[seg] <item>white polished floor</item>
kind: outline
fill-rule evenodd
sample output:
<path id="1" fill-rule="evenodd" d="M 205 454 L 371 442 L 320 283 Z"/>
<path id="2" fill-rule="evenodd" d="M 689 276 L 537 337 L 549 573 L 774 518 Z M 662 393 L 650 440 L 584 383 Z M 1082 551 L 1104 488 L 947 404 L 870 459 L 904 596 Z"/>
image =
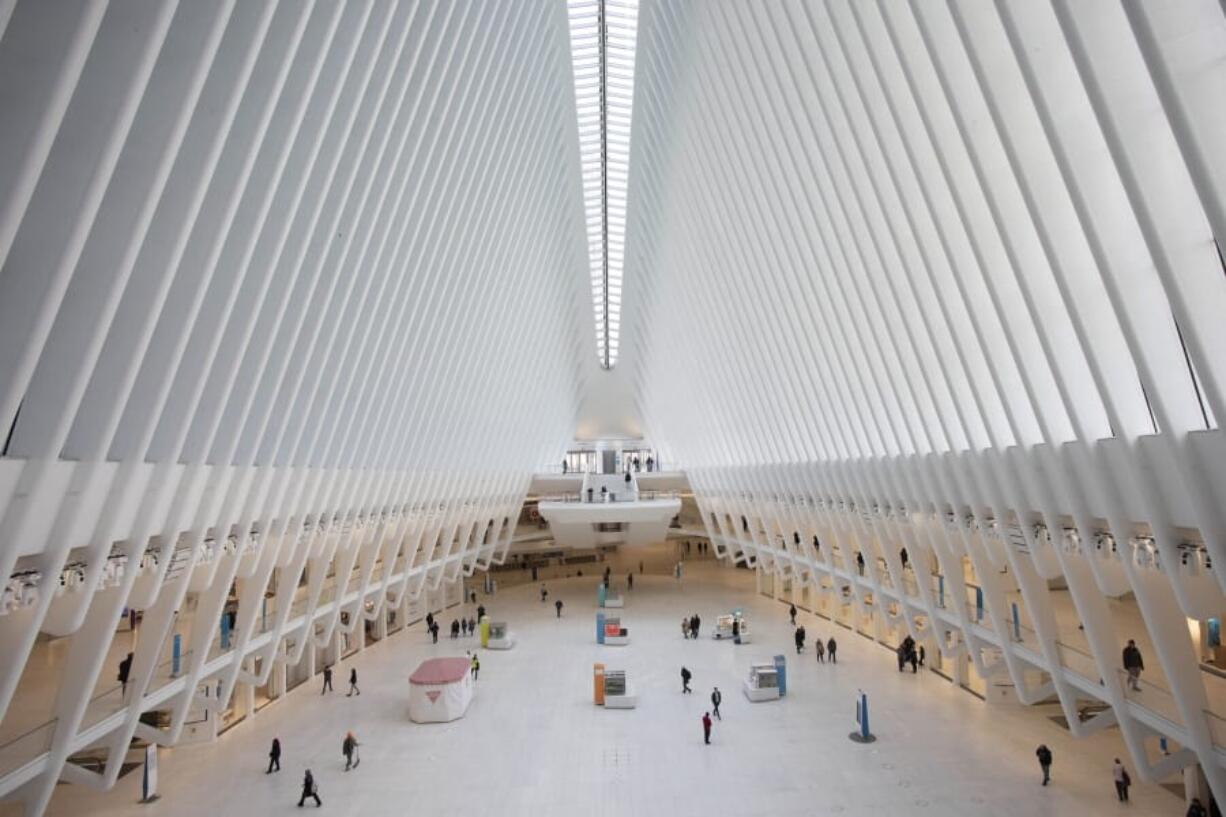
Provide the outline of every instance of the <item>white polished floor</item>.
<path id="1" fill-rule="evenodd" d="M 1114 730 L 1079 742 L 1035 710 L 991 707 L 933 674 L 897 674 L 892 652 L 823 620 L 804 615 L 809 638 L 836 636 L 840 645 L 838 666 L 816 663 L 811 652 L 796 657 L 784 606 L 752 593 L 752 573 L 718 568 L 709 562 L 691 566 L 681 584 L 663 576 L 638 577 L 621 616 L 632 637 L 629 647 L 602 647 L 594 644 L 595 576 L 550 582 L 550 603 L 540 604 L 537 585 L 523 585 L 481 599 L 495 619 L 507 619 L 519 642 L 510 652 L 481 651 L 481 676 L 468 717 L 447 725 L 415 725 L 407 720 L 407 677 L 422 658 L 463 653 L 476 639 L 430 643 L 419 625 L 358 655 L 361 697 L 344 697 L 348 664 L 336 672 L 336 693 L 321 698 L 316 687 L 303 686 L 211 745 L 162 751 L 160 802 L 138 806 L 140 772 L 130 774 L 107 794 L 61 785 L 49 813 L 55 815 L 214 817 L 295 813 L 303 768 L 314 770 L 326 813 L 367 817 L 410 814 L 519 815 L 883 815 L 1183 815 L 1182 800 L 1154 784 L 1135 784 L 1130 806 L 1116 803 L 1109 764 L 1124 748 Z M 788 654 L 788 696 L 782 701 L 751 705 L 739 690 L 749 663 L 779 653 Z M 641 700 L 636 711 L 606 711 L 591 704 L 593 661 L 626 671 Z M 757 642 L 740 647 L 708 638 L 716 615 L 736 606 L 748 609 Z M 863 747 L 849 740 L 857 688 L 868 691 L 877 743 Z M 724 692 L 723 722 L 716 722 L 712 746 L 703 746 L 700 723 L 713 684 Z M 1046 741 L 1055 754 L 1053 785 L 1042 789 L 1033 748 Z M 346 774 L 339 746 L 349 728 L 361 741 L 361 767 Z M 694 611 L 702 615 L 704 634 L 698 641 L 682 640 L 678 621 Z M 283 772 L 265 776 L 268 743 L 275 734 L 283 741 Z M 680 665 L 694 672 L 694 695 L 680 695 Z M 562 620 L 555 620 L 552 601 L 559 596 L 566 602 Z M 443 632 L 456 611 L 446 611 Z"/>

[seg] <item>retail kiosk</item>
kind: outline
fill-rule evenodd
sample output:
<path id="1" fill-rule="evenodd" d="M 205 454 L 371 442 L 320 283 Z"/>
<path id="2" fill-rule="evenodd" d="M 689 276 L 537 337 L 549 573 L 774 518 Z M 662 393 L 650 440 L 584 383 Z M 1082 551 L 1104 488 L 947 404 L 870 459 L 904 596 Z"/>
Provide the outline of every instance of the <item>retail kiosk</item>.
<path id="1" fill-rule="evenodd" d="M 749 674 L 743 684 L 744 693 L 751 702 L 760 702 L 779 699 L 781 695 L 778 670 L 774 662 L 755 662 L 750 665 Z"/>
<path id="2" fill-rule="evenodd" d="M 449 722 L 463 717 L 472 699 L 473 683 L 470 672 L 471 659 L 459 657 L 429 659 L 420 664 L 410 677 L 409 718 L 416 723 Z"/>
<path id="3" fill-rule="evenodd" d="M 741 611 L 737 610 L 730 614 L 722 615 L 717 618 L 712 634 L 713 638 L 717 640 L 730 640 L 739 644 L 750 643 L 751 637 L 746 620 Z"/>

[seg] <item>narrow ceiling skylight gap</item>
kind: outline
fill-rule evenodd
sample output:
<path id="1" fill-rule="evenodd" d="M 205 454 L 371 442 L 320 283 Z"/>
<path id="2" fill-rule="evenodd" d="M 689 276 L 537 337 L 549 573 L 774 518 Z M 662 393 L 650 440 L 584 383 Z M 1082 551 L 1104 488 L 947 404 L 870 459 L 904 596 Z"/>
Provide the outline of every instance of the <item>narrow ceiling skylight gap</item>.
<path id="1" fill-rule="evenodd" d="M 570 0 L 568 7 L 585 216 L 598 352 L 602 368 L 610 369 L 616 364 L 620 321 L 624 233 L 625 228 L 638 0 Z"/>

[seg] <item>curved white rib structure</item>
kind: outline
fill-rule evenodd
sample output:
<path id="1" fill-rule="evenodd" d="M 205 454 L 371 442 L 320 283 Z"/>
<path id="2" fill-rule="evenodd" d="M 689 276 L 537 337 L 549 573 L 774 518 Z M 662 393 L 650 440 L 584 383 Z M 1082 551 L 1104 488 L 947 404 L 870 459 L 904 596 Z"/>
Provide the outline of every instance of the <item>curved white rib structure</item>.
<path id="1" fill-rule="evenodd" d="M 238 682 L 264 684 L 273 669 L 421 594 L 504 555 L 534 464 L 558 458 L 575 423 L 578 357 L 590 342 L 566 12 L 558 3 L 137 2 L 18 3 L 0 43 L 0 261 L 0 426 L 8 438 L 0 465 L 0 572 L 14 576 L 0 621 L 0 714 L 7 710 L 37 633 L 75 634 L 51 721 L 11 747 L 0 774 L 38 813 L 60 775 L 100 786 L 113 782 L 134 731 L 164 743 L 177 740 L 200 681 L 218 681 L 224 701 Z M 114 677 L 105 650 L 125 606 L 145 611 L 126 698 L 91 702 L 96 678 Z M 193 610 L 178 679 L 166 680 L 169 633 L 178 609 Z M 100 779 L 63 761 L 101 736 L 112 752 Z M 240 599 L 232 648 L 218 648 L 218 621 L 233 585 Z M 137 724 L 149 708 L 171 709 L 173 722 L 165 732 Z M 278 586 L 283 600 L 269 618 L 261 600 Z"/>
<path id="2" fill-rule="evenodd" d="M 640 20 L 626 274 L 637 283 L 627 302 L 625 358 L 638 361 L 645 419 L 666 460 L 685 467 L 712 536 L 735 558 L 806 587 L 837 610 L 846 586 L 853 611 L 972 659 L 981 675 L 1009 679 L 1027 703 L 1055 694 L 1077 732 L 1118 723 L 1140 769 L 1157 774 L 1199 760 L 1220 797 L 1226 795 L 1226 731 L 1212 695 L 1219 680 L 1201 672 L 1185 619 L 1218 616 L 1226 580 L 1226 309 L 1226 272 L 1218 246 L 1226 239 L 1223 93 L 1226 89 L 1226 23 L 1220 3 L 1087 0 L 729 2 L 647 4 Z M 1106 599 L 1133 593 L 1170 690 L 1145 696 L 1125 691 L 1119 650 L 1131 633 L 1114 631 Z M 1048 600 L 1049 583 L 1067 582 L 1090 647 L 1083 667 L 1062 643 Z M 1107 715 L 1083 726 L 1076 717 L 1078 697 L 1108 703 Z M 965 604 L 965 575 L 974 575 L 985 593 L 986 619 Z M 1183 748 L 1166 759 L 1147 736 L 1176 739 Z M 1010 638 L 1015 599 L 1029 636 Z"/>

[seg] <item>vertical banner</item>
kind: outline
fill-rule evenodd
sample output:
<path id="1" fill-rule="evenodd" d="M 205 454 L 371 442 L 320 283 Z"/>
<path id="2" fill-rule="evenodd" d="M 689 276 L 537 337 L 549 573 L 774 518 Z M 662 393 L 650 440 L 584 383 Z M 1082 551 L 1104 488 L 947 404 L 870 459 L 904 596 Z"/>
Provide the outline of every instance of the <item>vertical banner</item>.
<path id="1" fill-rule="evenodd" d="M 1022 640 L 1020 630 L 1020 618 L 1019 609 L 1017 603 L 1013 602 L 1011 606 L 1012 610 L 1012 615 L 1014 635 L 1014 639 L 1019 642 Z"/>
<path id="2" fill-rule="evenodd" d="M 786 658 L 783 654 L 774 656 L 774 663 L 777 673 L 778 685 L 780 697 L 786 696 L 787 689 L 786 676 Z"/>
<path id="3" fill-rule="evenodd" d="M 221 616 L 220 629 L 220 643 L 223 650 L 229 649 L 230 645 L 230 628 L 229 615 L 224 611 Z"/>
<path id="4" fill-rule="evenodd" d="M 157 789 L 158 779 L 158 770 L 157 766 L 158 756 L 156 744 L 152 743 L 146 746 L 143 771 L 141 803 L 149 803 L 158 799 Z"/>
<path id="5" fill-rule="evenodd" d="M 181 668 L 181 635 L 177 633 L 173 636 L 172 649 L 172 677 L 176 677 L 180 674 Z"/>
<path id="6" fill-rule="evenodd" d="M 976 602 L 976 621 L 979 622 L 983 620 L 984 606 L 984 598 L 983 591 L 981 587 L 976 586 L 975 590 Z"/>
<path id="7" fill-rule="evenodd" d="M 867 694 L 861 690 L 857 690 L 855 709 L 856 730 L 849 734 L 850 739 L 858 743 L 872 743 L 877 739 L 871 732 L 870 727 Z"/>

